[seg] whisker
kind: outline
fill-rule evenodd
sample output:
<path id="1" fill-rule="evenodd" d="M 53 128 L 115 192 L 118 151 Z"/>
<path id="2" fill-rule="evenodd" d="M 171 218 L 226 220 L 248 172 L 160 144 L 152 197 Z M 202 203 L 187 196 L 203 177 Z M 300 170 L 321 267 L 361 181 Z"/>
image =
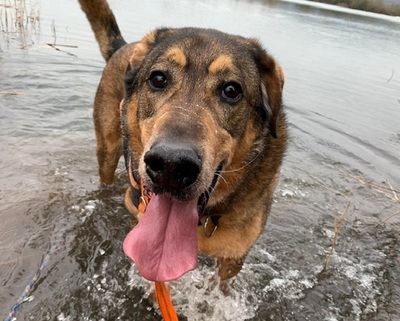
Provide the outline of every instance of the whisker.
<path id="1" fill-rule="evenodd" d="M 253 159 L 252 159 L 248 162 L 242 166 L 236 169 L 230 170 L 224 170 L 219 173 L 223 174 L 221 173 L 227 174 L 237 172 L 245 168 L 250 165 L 261 155 L 261 151 L 258 151 L 258 152 Z"/>
<path id="2" fill-rule="evenodd" d="M 216 177 L 217 176 L 222 180 L 223 180 L 226 185 L 227 186 L 228 186 L 228 182 L 227 181 L 223 176 L 223 175 L 220 174 L 222 173 L 216 173 Z M 216 187 L 213 187 L 213 191 L 215 188 Z"/>

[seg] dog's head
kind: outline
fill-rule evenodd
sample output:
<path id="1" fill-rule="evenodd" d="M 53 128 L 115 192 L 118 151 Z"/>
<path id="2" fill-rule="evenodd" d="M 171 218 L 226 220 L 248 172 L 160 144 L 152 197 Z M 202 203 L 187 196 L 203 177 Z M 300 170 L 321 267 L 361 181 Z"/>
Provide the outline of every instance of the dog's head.
<path id="1" fill-rule="evenodd" d="M 149 34 L 136 44 L 127 70 L 125 100 L 122 112 L 122 128 L 131 153 L 133 175 L 144 183 L 154 196 L 151 202 L 158 205 L 156 211 L 172 212 L 179 208 L 182 213 L 174 215 L 185 221 L 185 212 L 196 229 L 199 214 L 206 206 L 207 202 L 216 204 L 236 189 L 247 163 L 254 161 L 279 134 L 278 122 L 281 111 L 282 88 L 284 80 L 283 73 L 272 57 L 267 54 L 256 40 L 229 35 L 215 30 L 187 28 L 183 29 L 160 29 Z M 183 223 L 175 229 L 184 230 Z M 152 217 L 147 211 L 145 216 Z"/>
<path id="2" fill-rule="evenodd" d="M 122 117 L 123 129 L 133 155 L 135 177 L 139 177 L 154 194 L 167 194 L 181 201 L 197 199 L 214 188 L 222 171 L 228 171 L 238 169 L 255 157 L 268 139 L 277 135 L 277 123 L 281 108 L 281 94 L 284 80 L 282 71 L 272 58 L 262 49 L 256 40 L 229 35 L 214 30 L 186 28 L 188 29 L 160 29 L 148 35 L 140 42 L 136 44 L 128 69 L 126 80 L 125 104 Z"/>

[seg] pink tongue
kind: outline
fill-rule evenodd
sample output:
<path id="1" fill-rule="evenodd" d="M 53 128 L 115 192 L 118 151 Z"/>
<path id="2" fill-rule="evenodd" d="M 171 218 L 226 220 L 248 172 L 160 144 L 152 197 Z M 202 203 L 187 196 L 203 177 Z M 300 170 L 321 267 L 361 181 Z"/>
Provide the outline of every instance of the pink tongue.
<path id="1" fill-rule="evenodd" d="M 127 236 L 124 242 L 123 247 L 125 254 L 134 261 L 143 277 L 149 280 L 162 282 L 175 280 L 196 267 L 198 251 L 197 242 L 197 227 L 198 223 L 197 200 L 186 202 L 181 202 L 174 200 L 167 196 L 153 195 L 148 205 L 145 214 L 137 225 Z"/>

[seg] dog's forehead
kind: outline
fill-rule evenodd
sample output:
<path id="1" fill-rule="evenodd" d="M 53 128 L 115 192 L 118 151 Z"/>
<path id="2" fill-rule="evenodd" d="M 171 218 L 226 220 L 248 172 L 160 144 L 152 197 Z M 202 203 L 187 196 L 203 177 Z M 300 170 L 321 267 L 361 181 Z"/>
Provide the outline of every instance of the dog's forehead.
<path id="1" fill-rule="evenodd" d="M 215 51 L 212 55 L 208 54 L 193 54 L 193 50 L 181 48 L 180 46 L 173 46 L 168 49 L 164 55 L 163 54 L 162 60 L 166 60 L 171 63 L 182 69 L 189 66 L 197 66 L 197 69 L 205 69 L 206 73 L 212 75 L 217 75 L 224 72 L 229 72 L 234 73 L 238 71 L 239 67 L 235 62 L 235 57 L 231 54 L 227 52 L 222 51 L 222 52 Z"/>
<path id="2" fill-rule="evenodd" d="M 159 59 L 165 59 L 176 64 L 181 67 L 188 67 L 206 69 L 208 73 L 215 74 L 225 71 L 237 71 L 240 69 L 245 69 L 247 74 L 251 73 L 252 69 L 255 70 L 255 64 L 253 52 L 256 45 L 254 40 L 248 39 L 238 36 L 233 36 L 225 33 L 210 29 L 191 29 L 178 29 L 164 37 L 159 53 Z"/>

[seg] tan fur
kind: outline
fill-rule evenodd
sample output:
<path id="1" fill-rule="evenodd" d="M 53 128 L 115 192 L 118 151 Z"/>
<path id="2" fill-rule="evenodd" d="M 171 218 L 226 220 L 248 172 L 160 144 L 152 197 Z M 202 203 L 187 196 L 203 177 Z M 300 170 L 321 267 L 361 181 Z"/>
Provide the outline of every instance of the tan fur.
<path id="1" fill-rule="evenodd" d="M 182 51 L 181 49 L 174 47 L 176 48 L 171 48 L 166 54 L 166 58 L 171 62 L 176 64 L 178 67 L 183 68 L 186 66 L 187 62 L 186 56 L 185 55 Z"/>
<path id="2" fill-rule="evenodd" d="M 223 72 L 225 70 L 234 70 L 235 68 L 233 63 L 231 57 L 230 57 L 226 55 L 221 55 L 213 61 L 210 65 L 208 69 L 209 73 L 212 74 L 216 75 Z"/>
<path id="3" fill-rule="evenodd" d="M 253 124 L 249 123 L 247 127 L 245 137 L 238 141 L 233 141 L 229 147 L 232 152 L 232 158 L 230 164 L 221 174 L 221 178 L 222 178 L 218 187 L 214 192 L 215 194 L 215 201 L 218 202 L 225 198 L 229 194 L 230 190 L 232 190 L 238 185 L 242 184 L 241 180 L 243 173 L 247 168 L 245 167 L 251 166 L 252 159 L 247 161 L 244 161 L 246 158 L 252 147 L 252 145 L 255 139 L 255 131 L 253 127 Z"/>

